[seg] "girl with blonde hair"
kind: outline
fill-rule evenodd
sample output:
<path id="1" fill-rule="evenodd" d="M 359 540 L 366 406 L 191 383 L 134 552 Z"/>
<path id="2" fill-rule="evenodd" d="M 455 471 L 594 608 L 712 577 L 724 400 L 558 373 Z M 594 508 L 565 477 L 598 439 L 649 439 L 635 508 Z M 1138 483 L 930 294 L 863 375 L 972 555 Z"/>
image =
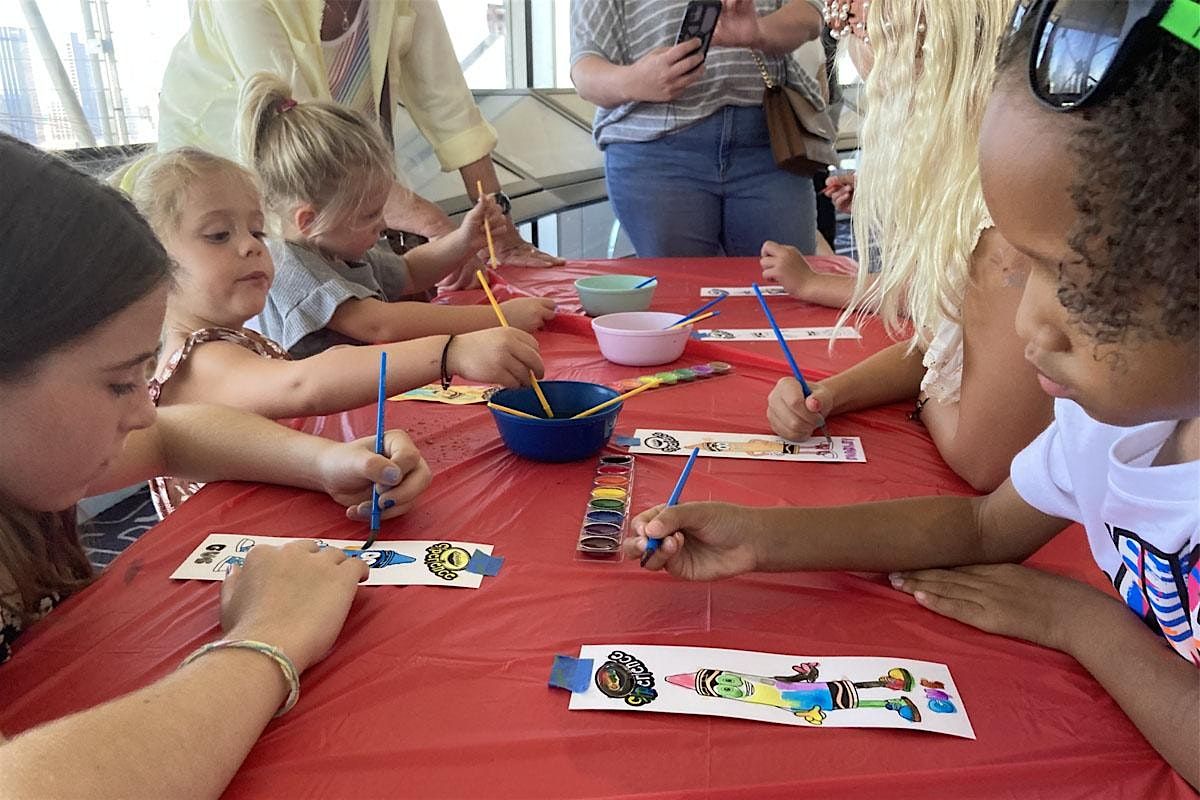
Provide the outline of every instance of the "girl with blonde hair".
<path id="1" fill-rule="evenodd" d="M 826 16 L 837 35 L 851 34 L 849 49 L 867 75 L 860 167 L 854 194 L 854 228 L 863 256 L 853 298 L 841 322 L 860 312 L 879 312 L 893 337 L 910 336 L 850 369 L 814 384 L 807 399 L 795 379 L 782 379 L 771 393 L 767 415 L 775 432 L 789 438 L 806 438 L 827 416 L 917 397 L 913 418 L 924 422 L 946 463 L 977 490 L 992 490 L 1005 479 L 1012 457 L 1049 423 L 1051 404 L 1038 385 L 1013 325 L 1028 265 L 994 230 L 980 188 L 978 161 L 979 130 L 993 83 L 996 56 L 1012 3 L 1007 0 L 926 1 L 922 0 L 854 0 L 843 18 L 841 2 Z"/>
<path id="2" fill-rule="evenodd" d="M 168 296 L 162 348 L 150 387 L 152 400 L 160 407 L 184 403 L 209 402 L 238 408 L 275 419 L 327 414 L 374 403 L 377 391 L 376 374 L 381 352 L 388 353 L 387 391 L 390 395 L 455 375 L 490 384 L 513 386 L 528 382 L 530 374 L 544 374 L 536 338 L 517 328 L 492 328 L 453 336 L 429 336 L 390 345 L 335 348 L 302 360 L 292 360 L 280 345 L 243 325 L 262 310 L 276 270 L 263 241 L 264 216 L 254 178 L 239 164 L 201 150 L 183 148 L 156 156 L 144 167 L 132 197 L 176 265 L 175 277 Z M 151 483 L 159 516 L 165 516 L 200 486 L 160 477 Z"/>
<path id="3" fill-rule="evenodd" d="M 300 102 L 293 98 L 288 83 L 271 73 L 258 73 L 248 80 L 242 90 L 242 113 L 238 134 L 245 162 L 256 172 L 267 208 L 279 219 L 282 238 L 267 241 L 277 272 L 259 321 L 262 331 L 296 357 L 308 357 L 335 345 L 392 342 L 432 335 L 462 334 L 496 326 L 495 314 L 485 306 L 450 307 L 411 302 L 397 302 L 397 298 L 435 285 L 485 246 L 485 222 L 496 228 L 506 223 L 496 202 L 483 196 L 454 233 L 399 256 L 378 244 L 384 228 L 383 214 L 394 179 L 391 156 L 379 130 L 360 114 L 328 101 Z M 517 298 L 502 305 L 512 326 L 532 332 L 554 315 L 554 302 L 538 298 Z"/>

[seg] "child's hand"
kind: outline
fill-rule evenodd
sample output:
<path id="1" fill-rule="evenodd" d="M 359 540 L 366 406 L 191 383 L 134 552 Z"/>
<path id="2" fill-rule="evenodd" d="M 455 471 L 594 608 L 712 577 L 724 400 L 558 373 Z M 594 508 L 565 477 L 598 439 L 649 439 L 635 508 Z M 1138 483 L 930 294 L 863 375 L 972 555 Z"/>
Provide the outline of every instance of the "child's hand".
<path id="1" fill-rule="evenodd" d="M 262 641 L 280 648 L 301 672 L 320 660 L 333 645 L 344 623 L 359 582 L 367 577 L 368 566 L 358 558 L 349 558 L 338 548 L 319 549 L 316 543 L 310 540 L 289 543 L 280 547 L 265 545 L 256 546 L 247 553 L 244 566 L 232 568 L 221 589 L 221 625 L 230 638 Z"/>
<path id="2" fill-rule="evenodd" d="M 856 173 L 851 171 L 843 173 L 831 175 L 827 178 L 822 194 L 831 199 L 837 211 L 848 214 L 852 213 L 853 201 L 856 185 Z"/>
<path id="3" fill-rule="evenodd" d="M 530 384 L 530 370 L 540 379 L 544 374 L 544 367 L 536 339 L 529 333 L 514 327 L 504 328 L 494 328 L 458 335 L 452 344 L 448 356 L 448 367 L 452 373 L 474 381 L 499 384 L 508 387 Z"/>
<path id="4" fill-rule="evenodd" d="M 769 396 L 767 414 L 770 425 L 775 434 L 786 439 L 802 441 L 810 437 L 814 431 L 825 424 L 824 411 L 833 407 L 833 399 L 828 388 L 820 382 L 810 384 L 811 394 L 805 399 L 800 383 L 794 377 L 786 377 L 779 380 Z"/>
<path id="5" fill-rule="evenodd" d="M 935 612 L 988 632 L 1021 639 L 1058 650 L 1070 650 L 1070 621 L 1080 616 L 1085 605 L 1098 601 L 1113 602 L 1105 594 L 1081 582 L 1043 571 L 1013 564 L 969 566 L 955 569 L 931 569 L 890 575 L 893 587 L 913 595 L 919 604 Z"/>
<path id="6" fill-rule="evenodd" d="M 806 291 L 817 276 L 797 248 L 768 240 L 761 246 L 760 261 L 764 278 L 774 281 L 784 287 L 791 296 L 803 300 L 808 300 Z"/>
<path id="7" fill-rule="evenodd" d="M 659 505 L 640 514 L 633 520 L 632 527 L 636 536 L 626 540 L 624 547 L 628 556 L 641 558 L 648 538 L 661 539 L 660 545 L 647 561 L 646 568 L 656 570 L 665 568 L 672 575 L 689 580 L 710 580 L 733 576 L 755 570 L 758 560 L 753 539 L 746 536 L 740 523 L 751 510 L 730 504 L 709 502 L 698 502 L 669 507 Z"/>
<path id="8" fill-rule="evenodd" d="M 406 513 L 431 481 L 431 471 L 406 433 L 397 429 L 385 432 L 384 455 L 374 454 L 374 436 L 334 446 L 323 452 L 318 465 L 324 487 L 333 499 L 347 507 L 347 518 L 359 520 L 370 519 L 372 488 L 376 482 L 380 488 L 379 501 L 383 519 Z"/>
<path id="9" fill-rule="evenodd" d="M 494 239 L 508 230 L 509 224 L 500 207 L 490 195 L 483 195 L 464 217 L 457 230 L 448 236 L 455 237 L 460 259 L 465 260 L 480 251 L 486 251 L 487 245 L 485 222 L 490 226 Z"/>
<path id="10" fill-rule="evenodd" d="M 511 326 L 523 330 L 532 332 L 541 328 L 554 317 L 556 306 L 553 300 L 545 298 L 518 298 L 506 301 L 500 304 L 506 318 Z"/>

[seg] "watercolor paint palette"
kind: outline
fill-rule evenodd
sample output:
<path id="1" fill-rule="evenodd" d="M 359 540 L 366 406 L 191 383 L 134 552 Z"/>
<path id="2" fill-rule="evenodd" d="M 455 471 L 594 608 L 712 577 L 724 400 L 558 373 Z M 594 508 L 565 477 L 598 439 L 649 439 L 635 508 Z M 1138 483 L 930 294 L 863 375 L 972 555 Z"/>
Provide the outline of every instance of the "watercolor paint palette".
<path id="1" fill-rule="evenodd" d="M 733 373 L 733 366 L 725 362 L 715 361 L 690 367 L 636 377 L 622 380 L 612 384 L 613 388 L 623 392 L 630 391 L 648 383 L 657 383 L 659 388 L 676 385 Z"/>
<path id="2" fill-rule="evenodd" d="M 632 498 L 635 458 L 629 455 L 607 455 L 600 458 L 593 480 L 576 548 L 576 560 L 582 560 L 615 563 L 622 560 L 621 544 L 628 527 Z"/>

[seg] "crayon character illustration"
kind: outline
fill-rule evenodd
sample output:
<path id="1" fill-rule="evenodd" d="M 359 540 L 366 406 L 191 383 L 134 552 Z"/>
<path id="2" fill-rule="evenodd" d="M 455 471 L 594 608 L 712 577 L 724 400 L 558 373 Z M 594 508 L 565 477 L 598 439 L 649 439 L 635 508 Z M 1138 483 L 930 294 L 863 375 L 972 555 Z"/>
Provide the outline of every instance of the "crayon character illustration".
<path id="1" fill-rule="evenodd" d="M 734 334 L 726 330 L 720 329 L 715 329 L 700 333 L 702 338 L 731 340 L 734 338 Z"/>
<path id="2" fill-rule="evenodd" d="M 837 459 L 837 454 L 831 449 L 829 444 L 823 441 L 810 445 L 774 439 L 751 438 L 743 440 L 706 439 L 683 447 L 688 450 L 697 446 L 702 452 L 723 453 L 738 453 L 755 457 L 774 455 L 787 455 L 808 454 L 830 459 Z"/>
<path id="3" fill-rule="evenodd" d="M 404 400 L 419 400 L 459 405 L 486 402 L 498 391 L 498 387 L 470 386 L 454 386 L 444 389 L 436 383 L 407 391 L 398 397 Z"/>
<path id="4" fill-rule="evenodd" d="M 901 718 L 914 723 L 921 722 L 920 711 L 910 699 L 902 694 L 888 699 L 864 699 L 859 695 L 862 689 L 884 688 L 900 692 L 912 691 L 915 681 L 907 669 L 896 667 L 875 681 L 857 682 L 843 680 L 817 682 L 818 664 L 804 663 L 793 667 L 795 675 L 767 677 L 703 667 L 693 672 L 666 676 L 667 683 L 694 691 L 702 697 L 719 697 L 742 702 L 773 706 L 789 712 L 815 726 L 821 725 L 830 711 L 860 708 L 881 708 L 896 712 Z"/>
<path id="5" fill-rule="evenodd" d="M 629 706 L 638 707 L 651 703 L 658 695 L 653 674 L 641 659 L 621 651 L 612 651 L 607 659 L 596 671 L 594 677 L 596 687 L 606 696 L 615 699 L 621 699 Z"/>
<path id="6" fill-rule="evenodd" d="M 440 542 L 426 548 L 425 564 L 431 573 L 445 580 L 450 581 L 456 580 L 459 573 L 468 565 L 471 556 L 466 550 L 460 547 L 456 547 L 447 542 Z"/>
<path id="7" fill-rule="evenodd" d="M 233 567 L 245 565 L 245 556 L 255 545 L 255 541 L 251 538 L 245 537 L 240 539 L 235 548 L 235 555 L 231 555 L 220 561 L 215 565 L 213 571 L 220 573 L 229 573 Z"/>
<path id="8" fill-rule="evenodd" d="M 664 433 L 658 432 L 654 432 L 643 439 L 643 443 L 646 447 L 666 453 L 672 453 L 681 449 L 680 442 L 676 438 Z"/>
<path id="9" fill-rule="evenodd" d="M 365 562 L 371 570 L 380 569 L 390 566 L 413 563 L 416 559 L 393 550 L 369 550 L 367 551 L 348 551 L 348 555 L 359 558 Z"/>

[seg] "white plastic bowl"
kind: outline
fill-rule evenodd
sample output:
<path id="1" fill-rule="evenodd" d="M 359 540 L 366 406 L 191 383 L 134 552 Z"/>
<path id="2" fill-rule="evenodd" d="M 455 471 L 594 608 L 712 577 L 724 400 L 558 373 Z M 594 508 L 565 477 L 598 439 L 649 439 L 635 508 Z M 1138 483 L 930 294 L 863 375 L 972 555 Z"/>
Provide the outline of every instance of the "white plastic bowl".
<path id="1" fill-rule="evenodd" d="M 680 328 L 669 330 L 663 330 L 683 318 L 682 314 L 644 311 L 609 314 L 593 319 L 592 324 L 601 352 L 607 360 L 618 364 L 632 366 L 651 366 L 671 363 L 680 357 L 692 332 L 692 326 L 686 325 Z"/>

